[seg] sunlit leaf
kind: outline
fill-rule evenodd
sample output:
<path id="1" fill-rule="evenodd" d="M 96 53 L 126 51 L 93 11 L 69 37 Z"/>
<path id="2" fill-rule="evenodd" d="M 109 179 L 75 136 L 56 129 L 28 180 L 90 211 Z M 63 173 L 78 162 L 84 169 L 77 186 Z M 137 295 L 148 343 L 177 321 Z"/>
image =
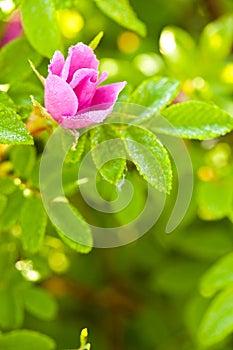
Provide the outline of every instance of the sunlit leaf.
<path id="1" fill-rule="evenodd" d="M 88 225 L 81 216 L 81 215 L 76 208 L 72 207 L 72 211 L 70 211 L 70 207 L 66 206 L 68 204 L 61 201 L 58 201 L 53 204 L 54 209 L 52 210 L 56 211 L 57 216 L 57 221 L 53 223 L 59 235 L 64 242 L 72 249 L 78 252 L 83 253 L 87 253 L 91 251 L 93 243 L 92 235 L 90 229 Z"/>
<path id="2" fill-rule="evenodd" d="M 223 135 L 229 132 L 233 129 L 233 118 L 227 113 L 225 111 L 214 105 L 198 101 L 190 101 L 173 105 L 162 112 L 162 114 L 171 125 L 167 124 L 162 121 L 158 121 L 158 123 L 153 123 L 154 130 L 166 134 L 186 138 L 203 140 Z"/>
<path id="3" fill-rule="evenodd" d="M 19 118 L 14 110 L 10 108 L 6 107 L 2 104 L 0 102 L 0 143 L 7 144 L 33 144 L 33 140 L 22 121 L 19 120 Z"/>
<path id="4" fill-rule="evenodd" d="M 109 125 L 103 126 L 97 127 L 91 130 L 91 139 L 92 155 L 94 162 L 96 166 L 103 178 L 113 184 L 117 184 L 121 179 L 123 175 L 126 166 L 125 151 L 124 145 L 116 129 Z"/>
<path id="5" fill-rule="evenodd" d="M 17 81 L 21 81 L 29 75 L 30 75 L 32 71 L 28 61 L 28 59 L 32 60 L 35 66 L 38 66 L 42 60 L 42 57 L 32 48 L 24 36 L 20 38 L 15 40 L 11 42 L 2 48 L 0 52 L 0 84 L 12 83 Z"/>
<path id="6" fill-rule="evenodd" d="M 128 102 L 136 104 L 143 106 L 148 107 L 148 113 L 146 110 L 145 113 L 151 114 L 159 110 L 169 104 L 176 96 L 179 90 L 179 83 L 177 80 L 170 78 L 160 78 L 156 77 L 143 81 L 130 96 Z"/>
<path id="7" fill-rule="evenodd" d="M 34 166 L 36 159 L 36 151 L 34 147 L 32 146 L 17 145 L 11 150 L 10 154 L 10 158 L 12 162 L 14 170 L 17 175 L 18 176 L 22 178 L 28 178 Z"/>
<path id="8" fill-rule="evenodd" d="M 140 21 L 136 16 L 136 15 L 130 5 L 129 1 L 127 0 L 94 0 L 96 4 L 100 9 L 105 14 L 122 26 L 126 28 L 136 32 L 142 36 L 146 36 L 146 28 L 143 22 Z"/>
<path id="9" fill-rule="evenodd" d="M 137 168 L 139 172 L 149 183 L 157 189 L 163 192 L 170 192 L 172 184 L 172 171 L 170 161 L 168 154 L 166 150 L 158 139 L 154 134 L 147 130 L 139 127 L 132 126 L 122 131 L 122 135 L 124 138 L 127 150 L 129 154 Z"/>
<path id="10" fill-rule="evenodd" d="M 24 0 L 22 6 L 22 17 L 24 30 L 28 39 L 33 47 L 42 55 L 51 58 L 55 50 L 62 50 L 63 46 L 61 41 L 61 37 L 58 25 L 56 14 L 55 5 L 53 0 Z M 30 60 L 34 63 L 33 59 Z"/>
<path id="11" fill-rule="evenodd" d="M 198 337 L 201 345 L 206 347 L 210 346 L 219 342 L 229 335 L 233 330 L 233 292 L 232 288 L 229 289 L 222 292 L 212 301 L 205 314 L 201 322 L 200 327 L 198 333 Z"/>
<path id="12" fill-rule="evenodd" d="M 28 251 L 33 253 L 39 250 L 43 241 L 44 236 L 47 222 L 47 216 L 41 200 L 39 197 L 31 196 L 33 197 L 26 198 L 22 210 L 21 216 L 22 238 L 23 245 L 24 249 Z"/>
<path id="13" fill-rule="evenodd" d="M 233 253 L 230 253 L 219 260 L 204 274 L 201 280 L 200 287 L 201 293 L 205 296 L 211 296 L 221 289 L 233 284 Z"/>

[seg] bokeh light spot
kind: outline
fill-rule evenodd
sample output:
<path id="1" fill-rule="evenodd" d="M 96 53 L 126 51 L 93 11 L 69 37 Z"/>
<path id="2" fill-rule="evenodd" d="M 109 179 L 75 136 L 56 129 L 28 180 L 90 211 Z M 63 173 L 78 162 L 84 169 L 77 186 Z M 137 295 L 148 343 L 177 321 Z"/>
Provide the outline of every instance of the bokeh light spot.
<path id="1" fill-rule="evenodd" d="M 140 40 L 138 35 L 132 32 L 127 31 L 119 35 L 119 36 L 117 40 L 119 50 L 123 52 L 128 54 L 133 53 L 138 49 L 140 44 Z"/>
<path id="2" fill-rule="evenodd" d="M 110 75 L 108 76 L 114 76 L 118 73 L 119 69 L 118 64 L 114 59 L 106 58 L 104 59 L 102 59 L 100 63 L 100 69 L 102 72 L 105 71 Z"/>
<path id="3" fill-rule="evenodd" d="M 1 0 L 0 2 L 0 6 L 1 10 L 5 13 L 10 13 L 15 7 L 15 5 L 13 1 L 11 0 Z"/>
<path id="4" fill-rule="evenodd" d="M 224 68 L 222 72 L 222 78 L 224 82 L 229 83 L 233 83 L 233 63 L 228 63 L 230 64 L 227 64 Z"/>
<path id="5" fill-rule="evenodd" d="M 145 75 L 147 76 L 151 76 L 159 72 L 160 72 L 164 65 L 162 60 L 158 55 L 154 54 L 140 54 L 134 59 L 134 63 L 139 70 Z"/>
<path id="6" fill-rule="evenodd" d="M 69 266 L 69 262 L 65 254 L 61 252 L 54 252 L 49 256 L 49 260 L 48 260 L 50 268 L 55 272 L 58 273 L 63 273 L 67 270 Z"/>
<path id="7" fill-rule="evenodd" d="M 164 30 L 162 34 L 160 40 L 160 50 L 162 54 L 170 54 L 175 52 L 177 46 L 176 45 L 174 34 L 170 31 L 168 30 Z"/>
<path id="8" fill-rule="evenodd" d="M 76 11 L 71 10 L 67 9 L 57 10 L 58 23 L 59 21 L 61 31 L 64 37 L 71 39 L 75 37 L 76 36 L 78 32 L 80 32 L 84 25 L 84 20 L 82 16 Z"/>

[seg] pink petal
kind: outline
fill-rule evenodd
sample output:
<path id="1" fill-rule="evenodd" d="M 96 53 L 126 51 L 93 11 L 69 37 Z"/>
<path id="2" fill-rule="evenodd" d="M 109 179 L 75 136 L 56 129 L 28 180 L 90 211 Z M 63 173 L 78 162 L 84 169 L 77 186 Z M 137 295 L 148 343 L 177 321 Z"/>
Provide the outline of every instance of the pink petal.
<path id="1" fill-rule="evenodd" d="M 86 75 L 77 85 L 74 89 L 74 91 L 79 101 L 79 109 L 82 109 L 90 107 L 92 99 L 95 94 L 96 91 L 97 81 L 98 72 L 94 70 L 89 70 Z"/>
<path id="2" fill-rule="evenodd" d="M 115 103 L 119 94 L 123 89 L 127 83 L 128 82 L 120 82 L 111 84 L 108 85 L 102 86 L 96 89 L 96 92 L 93 98 L 91 105 L 94 106 L 100 105 L 103 104 L 110 104 L 110 105 Z"/>
<path id="3" fill-rule="evenodd" d="M 2 47 L 10 42 L 15 39 L 23 35 L 23 30 L 21 20 L 21 16 L 19 11 L 17 9 L 10 17 L 8 22 L 3 26 L 3 34 L 1 38 L 0 47 Z"/>
<path id="4" fill-rule="evenodd" d="M 100 84 L 108 78 L 108 73 L 107 72 L 103 72 L 100 76 L 97 82 L 97 86 L 98 85 Z"/>
<path id="5" fill-rule="evenodd" d="M 78 100 L 74 92 L 68 84 L 63 80 L 59 77 L 55 75 L 49 75 L 45 81 L 45 107 L 52 117 L 59 122 L 61 116 L 72 116 L 76 114 L 78 107 Z"/>
<path id="6" fill-rule="evenodd" d="M 78 43 L 77 45 L 70 47 L 68 54 L 68 56 L 65 62 L 65 64 L 63 68 L 62 75 L 63 79 L 68 81 L 69 82 L 71 81 L 74 74 L 78 69 L 85 68 L 89 68 L 93 69 L 98 70 L 98 67 L 99 63 L 93 51 L 89 46 L 85 45 L 82 43 Z"/>
<path id="7" fill-rule="evenodd" d="M 84 79 L 91 79 L 91 81 L 96 82 L 98 75 L 98 71 L 97 71 L 93 69 L 85 68 L 84 68 L 77 70 L 74 74 L 72 80 L 69 84 L 73 89 L 76 88 L 79 83 Z"/>
<path id="8" fill-rule="evenodd" d="M 65 63 L 64 57 L 60 51 L 55 51 L 55 52 L 49 66 L 49 73 L 51 73 L 55 75 L 61 76 L 62 69 Z"/>
<path id="9" fill-rule="evenodd" d="M 62 117 L 60 123 L 61 126 L 68 129 L 78 129 L 93 125 L 94 124 L 102 122 L 111 112 L 113 107 L 114 106 L 107 106 L 103 105 L 101 109 L 95 110 L 91 110 L 83 111 L 83 113 L 79 113 L 72 117 Z"/>

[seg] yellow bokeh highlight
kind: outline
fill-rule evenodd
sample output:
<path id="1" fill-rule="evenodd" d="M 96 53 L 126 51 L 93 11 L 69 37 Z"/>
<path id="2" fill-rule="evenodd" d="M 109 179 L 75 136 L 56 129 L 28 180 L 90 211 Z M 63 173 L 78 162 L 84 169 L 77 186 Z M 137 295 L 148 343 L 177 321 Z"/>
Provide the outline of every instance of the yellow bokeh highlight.
<path id="1" fill-rule="evenodd" d="M 69 262 L 66 256 L 63 252 L 54 252 L 49 256 L 49 260 L 48 258 L 49 265 L 52 270 L 57 273 L 63 273 L 67 270 L 69 266 Z"/>
<path id="2" fill-rule="evenodd" d="M 209 44 L 212 49 L 217 50 L 221 48 L 223 44 L 223 40 L 221 36 L 219 35 L 221 34 L 217 34 L 216 32 L 216 34 L 212 36 L 209 40 Z"/>
<path id="3" fill-rule="evenodd" d="M 67 9 L 62 9 L 57 11 L 57 15 L 62 35 L 67 38 L 70 39 L 75 38 L 77 34 L 81 31 L 84 26 L 84 20 L 82 16 L 76 11 Z"/>
<path id="4" fill-rule="evenodd" d="M 228 63 L 230 64 L 227 64 L 224 68 L 222 72 L 222 75 L 221 76 L 223 81 L 227 83 L 233 83 L 233 63 Z"/>
<path id="5" fill-rule="evenodd" d="M 189 79 L 190 80 L 186 80 L 183 85 L 182 88 L 182 89 L 184 92 L 185 93 L 189 95 L 189 94 L 193 93 L 193 92 L 195 89 L 193 83 L 193 81 Z"/>
<path id="6" fill-rule="evenodd" d="M 216 175 L 214 171 L 211 167 L 205 166 L 203 166 L 198 169 L 198 176 L 200 180 L 207 182 L 212 181 L 216 179 Z"/>
<path id="7" fill-rule="evenodd" d="M 125 31 L 125 32 L 118 36 L 117 42 L 119 50 L 124 53 L 131 54 L 129 53 L 134 53 L 139 48 L 140 42 L 139 36 L 133 32 Z"/>

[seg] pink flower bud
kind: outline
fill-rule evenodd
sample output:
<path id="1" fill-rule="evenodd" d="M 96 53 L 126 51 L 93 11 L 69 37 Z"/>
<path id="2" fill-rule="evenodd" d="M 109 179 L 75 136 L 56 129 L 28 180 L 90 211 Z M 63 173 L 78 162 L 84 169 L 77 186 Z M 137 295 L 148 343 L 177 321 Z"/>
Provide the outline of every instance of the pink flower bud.
<path id="1" fill-rule="evenodd" d="M 23 30 L 22 26 L 20 13 L 19 11 L 15 11 L 10 17 L 8 22 L 7 22 L 3 28 L 3 32 L 2 37 L 0 43 L 0 47 L 2 47 L 7 44 L 11 41 L 23 35 Z"/>
<path id="2" fill-rule="evenodd" d="M 88 46 L 82 43 L 78 43 L 77 45 L 70 47 L 66 61 L 60 51 L 56 51 L 49 66 L 49 73 L 45 81 L 45 107 L 52 117 L 62 126 L 66 128 L 81 128 L 95 124 L 103 121 L 112 110 L 119 94 L 126 84 L 126 82 L 120 82 L 102 86 L 99 86 L 109 75 L 105 72 L 99 76 L 98 68 L 99 63 L 92 49 Z"/>

